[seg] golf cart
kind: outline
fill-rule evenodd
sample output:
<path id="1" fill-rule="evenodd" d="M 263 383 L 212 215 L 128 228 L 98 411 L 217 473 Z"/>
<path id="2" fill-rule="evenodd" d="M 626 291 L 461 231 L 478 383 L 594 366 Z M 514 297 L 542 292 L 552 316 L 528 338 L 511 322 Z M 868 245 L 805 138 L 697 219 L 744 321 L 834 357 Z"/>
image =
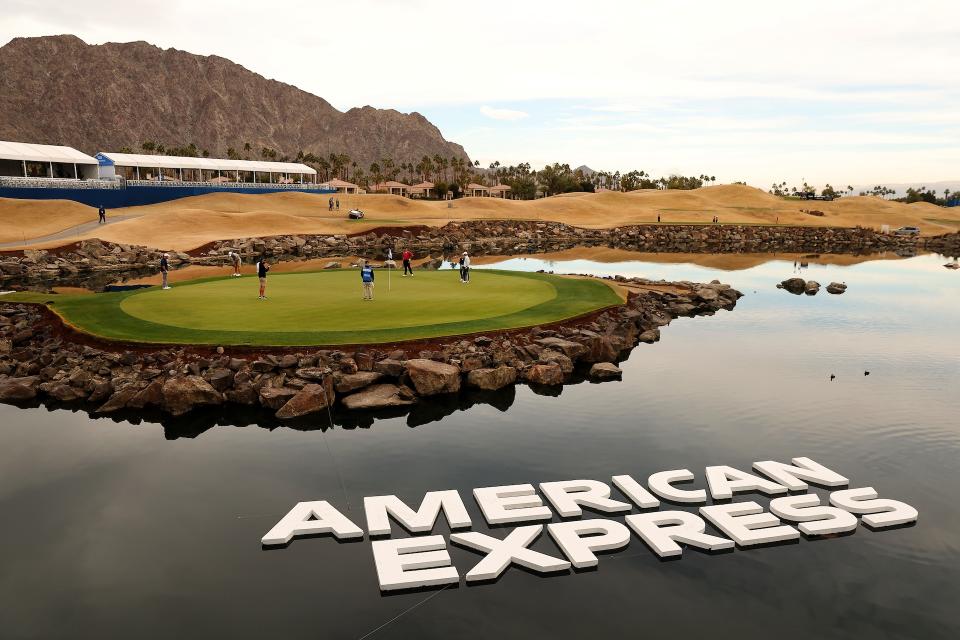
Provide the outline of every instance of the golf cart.
<path id="1" fill-rule="evenodd" d="M 364 213 L 360 210 L 355 208 L 349 211 L 348 218 L 351 219 L 361 219 L 364 217 Z"/>

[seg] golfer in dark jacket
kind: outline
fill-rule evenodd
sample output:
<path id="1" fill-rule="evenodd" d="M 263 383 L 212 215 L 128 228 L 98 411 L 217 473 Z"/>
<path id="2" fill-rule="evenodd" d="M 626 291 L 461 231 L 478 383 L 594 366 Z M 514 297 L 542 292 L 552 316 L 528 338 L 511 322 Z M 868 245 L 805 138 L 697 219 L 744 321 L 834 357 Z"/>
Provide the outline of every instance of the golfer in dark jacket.
<path id="1" fill-rule="evenodd" d="M 270 268 L 266 261 L 266 257 L 264 256 L 258 261 L 257 265 L 258 277 L 260 286 L 259 289 L 259 300 L 266 300 L 265 292 L 267 279 L 267 273 L 269 272 Z"/>
<path id="2" fill-rule="evenodd" d="M 171 288 L 168 285 L 168 281 L 169 261 L 168 263 L 169 254 L 164 253 L 160 260 L 160 270 L 162 277 L 162 289 L 166 290 Z"/>
<path id="3" fill-rule="evenodd" d="M 98 210 L 99 216 L 98 224 L 101 224 L 106 222 L 106 213 L 105 209 L 103 205 L 101 205 Z"/>

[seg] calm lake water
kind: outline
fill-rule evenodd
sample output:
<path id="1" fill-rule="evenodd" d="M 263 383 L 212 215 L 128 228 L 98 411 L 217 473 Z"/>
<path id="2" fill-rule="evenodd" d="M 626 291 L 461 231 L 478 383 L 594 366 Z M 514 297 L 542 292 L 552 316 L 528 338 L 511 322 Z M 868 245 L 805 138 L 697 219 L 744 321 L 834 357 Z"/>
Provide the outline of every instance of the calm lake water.
<path id="1" fill-rule="evenodd" d="M 811 265 L 801 277 L 849 283 L 843 296 L 794 296 L 773 286 L 796 271 L 790 260 L 727 273 L 686 264 L 507 261 L 498 267 L 727 282 L 747 293 L 733 312 L 673 322 L 656 345 L 641 345 L 623 365 L 623 382 L 567 386 L 558 397 L 540 396 L 529 389 L 444 405 L 407 416 L 330 429 L 324 416 L 309 430 L 263 427 L 226 416 L 211 430 L 168 429 L 147 421 L 137 425 L 61 410 L 0 408 L 0 638 L 235 638 L 582 637 L 588 634 L 631 637 L 956 638 L 960 633 L 960 473 L 960 336 L 960 273 L 945 270 L 942 257 L 923 256 L 906 260 L 878 260 L 847 267 Z M 459 489 L 479 531 L 488 532 L 470 493 L 473 487 L 630 474 L 643 481 L 653 471 L 689 467 L 702 488 L 706 465 L 727 464 L 747 470 L 754 460 L 789 458 L 808 456 L 851 478 L 851 487 L 874 486 L 881 496 L 907 501 L 921 512 L 916 526 L 876 533 L 860 527 L 854 535 L 713 555 L 686 550 L 681 561 L 661 562 L 635 537 L 623 552 L 601 556 L 598 569 L 545 578 L 511 567 L 496 583 L 386 596 L 378 590 L 369 539 L 342 545 L 329 538 L 295 540 L 287 549 L 264 551 L 259 540 L 297 501 L 327 499 L 363 527 L 362 496 L 395 494 L 415 505 L 428 490 Z M 453 547 L 452 559 L 463 576 L 481 556 Z M 545 535 L 534 548 L 560 555 Z"/>

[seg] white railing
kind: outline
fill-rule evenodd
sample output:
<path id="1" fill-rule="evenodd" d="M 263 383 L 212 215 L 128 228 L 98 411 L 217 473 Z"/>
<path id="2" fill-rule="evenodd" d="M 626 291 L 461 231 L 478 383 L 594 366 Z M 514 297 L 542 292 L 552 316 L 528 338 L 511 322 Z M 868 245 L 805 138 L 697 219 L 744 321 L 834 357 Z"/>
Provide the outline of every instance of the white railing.
<path id="1" fill-rule="evenodd" d="M 204 187 L 245 188 L 261 188 L 298 190 L 309 189 L 332 189 L 328 184 L 302 183 L 230 182 L 209 182 L 183 181 L 172 179 L 166 180 L 125 180 L 126 185 L 133 186 L 176 187 Z"/>
<path id="2" fill-rule="evenodd" d="M 89 179 L 91 180 L 63 178 L 0 176 L 0 186 L 26 188 L 59 188 L 82 189 L 122 189 L 123 185 L 119 181 L 111 180 Z"/>

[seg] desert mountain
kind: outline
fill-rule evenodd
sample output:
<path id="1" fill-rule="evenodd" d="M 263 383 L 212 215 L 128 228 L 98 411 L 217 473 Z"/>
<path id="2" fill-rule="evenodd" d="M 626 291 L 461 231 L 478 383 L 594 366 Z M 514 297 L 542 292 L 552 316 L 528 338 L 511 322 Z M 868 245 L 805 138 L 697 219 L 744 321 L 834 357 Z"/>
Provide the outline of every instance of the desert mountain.
<path id="1" fill-rule="evenodd" d="M 445 140 L 439 130 L 420 114 L 364 107 L 341 112 L 324 99 L 287 84 L 268 79 L 219 56 L 201 56 L 174 49 L 162 49 L 144 42 L 89 45 L 73 35 L 13 39 L 0 49 L 0 140 L 23 141 L 73 146 L 88 153 L 130 147 L 136 150 L 146 139 L 180 147 L 193 143 L 219 157 L 231 146 L 239 150 L 249 141 L 254 158 L 264 146 L 293 158 L 301 150 L 323 156 L 343 152 L 365 169 L 372 162 L 388 156 L 398 164 L 428 155 L 467 157 L 462 146 Z"/>

